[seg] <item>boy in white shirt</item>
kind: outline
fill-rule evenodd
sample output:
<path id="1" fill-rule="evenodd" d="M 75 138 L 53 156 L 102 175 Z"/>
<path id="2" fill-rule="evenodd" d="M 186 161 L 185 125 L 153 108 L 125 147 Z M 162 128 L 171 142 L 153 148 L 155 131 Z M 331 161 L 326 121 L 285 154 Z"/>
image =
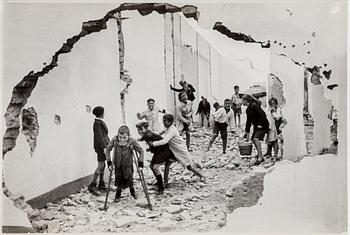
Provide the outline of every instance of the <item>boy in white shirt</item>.
<path id="1" fill-rule="evenodd" d="M 198 170 L 193 167 L 194 164 L 188 151 L 186 144 L 184 140 L 180 135 L 179 132 L 175 126 L 173 125 L 174 119 L 173 115 L 169 114 L 167 114 L 163 116 L 163 123 L 166 129 L 162 140 L 152 142 L 148 142 L 149 146 L 152 147 L 156 147 L 161 146 L 167 144 L 169 144 L 170 150 L 173 152 L 174 156 L 179 162 L 181 164 L 196 175 L 200 177 L 201 179 L 205 181 L 205 177 Z M 165 178 L 169 178 L 166 175 Z"/>
<path id="2" fill-rule="evenodd" d="M 218 103 L 213 104 L 215 109 L 217 110 L 212 114 L 214 118 L 214 123 L 213 134 L 214 134 L 210 140 L 207 149 L 208 152 L 215 139 L 218 137 L 219 132 L 220 134 L 222 139 L 223 145 L 223 154 L 226 154 L 227 140 L 227 127 L 229 126 L 230 130 L 233 130 L 232 123 L 234 119 L 234 114 L 231 108 L 231 103 L 230 99 L 225 99 L 224 103 L 224 107 L 220 107 Z"/>

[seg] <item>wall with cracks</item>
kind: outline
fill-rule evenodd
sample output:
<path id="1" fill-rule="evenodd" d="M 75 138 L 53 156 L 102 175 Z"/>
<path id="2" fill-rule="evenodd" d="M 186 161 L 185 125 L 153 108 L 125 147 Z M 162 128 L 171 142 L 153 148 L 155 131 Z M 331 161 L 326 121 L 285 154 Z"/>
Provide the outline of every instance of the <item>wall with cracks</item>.
<path id="1" fill-rule="evenodd" d="M 94 171 L 96 158 L 92 145 L 92 125 L 94 117 L 91 113 L 86 112 L 86 105 L 93 107 L 97 105 L 103 105 L 106 109 L 106 121 L 111 132 L 116 131 L 120 116 L 119 102 L 119 79 L 117 63 L 118 54 L 115 22 L 109 21 L 107 25 L 108 29 L 81 39 L 69 54 L 65 54 L 60 57 L 56 68 L 45 75 L 37 84 L 24 107 L 34 107 L 36 111 L 39 125 L 39 133 L 36 138 L 36 146 L 31 156 L 31 152 L 25 135 L 18 135 L 16 147 L 6 154 L 3 164 L 4 177 L 8 188 L 11 192 L 23 194 L 27 200 L 46 192 L 62 184 L 90 174 Z M 82 22 L 91 19 L 98 19 L 114 7 L 106 5 L 93 8 L 80 5 L 61 5 L 53 7 L 42 5 L 16 5 L 6 5 L 6 11 L 9 16 L 5 17 L 6 36 L 4 44 L 7 59 L 4 63 L 4 77 L 2 85 L 2 104 L 5 108 L 11 96 L 12 89 L 21 77 L 29 71 L 43 66 L 67 38 L 80 32 Z M 21 116 L 21 126 L 25 127 L 25 116 Z M 57 126 L 56 114 L 60 117 L 61 124 Z M 33 30 L 33 24 L 36 28 L 35 32 L 31 32 L 27 29 Z M 102 97 L 100 91 L 108 91 Z M 8 40 L 14 38 L 22 38 L 22 40 Z M 73 14 L 78 10 L 80 14 Z"/>
<path id="2" fill-rule="evenodd" d="M 288 123 L 282 132 L 284 137 L 284 158 L 290 160 L 296 160 L 300 156 L 306 154 L 306 142 L 304 130 L 303 112 L 304 102 L 304 71 L 302 67 L 296 65 L 289 59 L 283 56 L 271 55 L 271 73 L 278 77 L 282 83 L 284 88 L 283 90 L 283 94 L 285 98 L 285 105 L 283 109 L 283 114 Z"/>
<path id="3" fill-rule="evenodd" d="M 31 178 L 27 185 L 15 189 L 30 198 L 63 183 L 91 173 L 95 164 L 92 149 L 85 146 L 92 146 L 91 135 L 91 126 L 93 119 L 90 113 L 86 111 L 86 106 L 103 105 L 106 109 L 106 120 L 112 133 L 116 131 L 119 120 L 118 113 L 119 71 L 116 67 L 118 55 L 116 48 L 116 30 L 111 19 L 115 19 L 115 13 L 135 10 L 142 16 L 148 15 L 154 11 L 160 14 L 181 12 L 187 17 L 199 18 L 196 7 L 187 5 L 179 7 L 168 4 L 156 3 L 143 3 L 141 4 L 122 4 L 117 7 L 111 4 L 98 5 L 94 4 L 85 5 L 81 4 L 71 5 L 65 4 L 53 5 L 43 4 L 39 5 L 11 4 L 6 4 L 6 26 L 5 53 L 9 55 L 5 65 L 2 103 L 10 100 L 3 123 L 7 128 L 4 134 L 3 143 L 3 158 L 7 152 L 4 170 L 9 180 L 6 182 L 10 188 L 24 178 Z M 36 107 L 41 125 L 40 135 L 35 132 L 38 141 L 35 151 L 32 143 L 31 152 L 36 159 L 29 162 L 25 157 L 22 139 L 18 136 L 20 128 L 20 114 L 25 105 L 30 105 Z M 48 176 L 39 178 L 42 169 L 46 169 Z M 21 63 L 30 65 L 14 69 L 13 65 Z M 20 77 L 28 73 L 16 86 L 18 81 L 12 77 Z M 80 161 L 74 158 L 83 156 L 88 158 Z M 38 188 L 32 189 L 33 184 L 40 184 Z M 50 170 L 50 168 L 57 169 L 57 165 L 63 168 L 59 170 Z M 133 27 L 135 32 L 139 31 L 139 27 Z M 22 172 L 28 173 L 31 177 L 26 177 Z M 16 38 L 26 38 L 22 40 L 12 40 Z M 39 78 L 44 81 L 37 84 Z M 57 40 L 50 40 L 52 36 Z M 48 53 L 41 53 L 39 49 Z M 42 45 L 38 42 L 47 42 Z M 53 179 L 47 182 L 46 178 Z M 32 171 L 36 174 L 33 178 Z M 76 11 L 80 12 L 78 17 Z M 88 35 L 99 32 L 99 34 Z"/>
<path id="4" fill-rule="evenodd" d="M 69 182 L 93 172 L 95 165 L 95 154 L 92 148 L 91 126 L 94 118 L 86 108 L 102 104 L 106 110 L 106 121 L 112 136 L 116 131 L 120 122 L 120 98 L 118 93 L 121 88 L 119 79 L 117 29 L 113 14 L 116 12 L 113 4 L 95 5 L 78 4 L 74 5 L 46 5 L 6 4 L 5 27 L 6 37 L 4 42 L 7 59 L 4 64 L 4 80 L 2 88 L 2 105 L 6 106 L 11 99 L 3 125 L 8 127 L 4 140 L 4 152 L 6 156 L 4 162 L 4 173 L 7 187 L 15 193 L 22 193 L 27 200 L 46 192 L 64 183 Z M 159 4 L 141 4 L 141 15 L 149 14 L 146 21 L 137 12 L 123 11 L 122 17 L 127 17 L 123 22 L 125 42 L 125 66 L 134 82 L 126 97 L 127 119 L 133 133 L 136 133 L 133 124 L 137 122 L 135 113 L 146 108 L 145 100 L 151 96 L 157 100 L 157 105 L 162 108 L 170 108 L 169 100 L 175 104 L 177 96 L 167 94 L 162 88 L 168 88 L 169 81 L 173 80 L 175 86 L 183 78 L 194 84 L 198 91 L 208 97 L 218 97 L 219 102 L 231 96 L 233 84 L 229 78 L 240 71 L 238 67 L 243 66 L 248 72 L 247 76 L 235 79 L 235 83 L 239 84 L 238 80 L 244 81 L 258 77 L 252 67 L 253 56 L 246 61 L 235 64 L 229 63 L 230 59 L 216 48 L 210 48 L 210 38 L 196 26 L 194 21 L 189 22 L 180 14 L 162 16 L 156 13 L 150 15 L 152 7 L 162 14 L 164 9 Z M 30 151 L 24 135 L 18 135 L 21 124 L 21 108 L 35 107 L 37 115 L 36 119 L 40 125 L 35 133 L 36 141 L 35 149 L 33 143 Z M 248 47 L 240 50 L 240 57 L 255 51 Z M 137 9 L 131 4 L 127 4 L 115 9 L 127 10 Z M 188 11 L 183 10 L 187 17 L 197 17 Z M 171 13 L 182 9 L 169 7 Z M 18 83 L 23 74 L 28 74 L 23 80 Z M 209 88 L 212 85 L 218 86 L 217 90 Z M 10 40 L 14 38 L 24 38 L 21 40 Z M 230 81 L 229 84 L 222 84 L 223 81 Z M 20 184 L 25 178 L 27 184 Z M 169 35 L 174 38 L 169 43 Z M 234 48 L 239 48 L 242 44 L 237 44 Z M 77 9 L 81 14 L 74 14 Z M 218 56 L 211 58 L 211 53 Z M 226 92 L 219 92 L 224 87 Z M 157 85 L 158 90 L 151 89 Z M 222 39 L 226 40 L 223 35 L 219 35 Z M 148 93 L 139 90 L 153 91 Z M 198 63 L 202 60 L 202 68 Z M 169 62 L 171 69 L 166 66 Z M 236 52 L 231 48 L 232 53 Z"/>
<path id="5" fill-rule="evenodd" d="M 270 54 L 269 49 L 263 48 L 257 43 L 249 44 L 242 42 L 233 41 L 215 30 L 201 28 L 193 19 L 184 17 L 180 15 L 173 15 L 175 48 L 182 48 L 177 52 L 175 51 L 175 58 L 173 61 L 170 52 L 166 55 L 171 57 L 167 60 L 166 74 L 173 74 L 176 86 L 184 74 L 184 79 L 194 85 L 197 90 L 196 95 L 197 98 L 194 103 L 194 107 L 196 108 L 201 95 L 207 98 L 212 105 L 215 101 L 223 104 L 224 99 L 232 97 L 234 85 L 239 85 L 242 91 L 253 85 L 259 84 L 267 87 L 267 75 L 269 72 L 269 60 Z M 166 22 L 171 22 L 170 16 L 166 16 Z M 171 39 L 167 38 L 166 43 L 171 44 Z M 167 75 L 167 80 L 171 77 Z M 176 64 L 172 67 L 172 63 Z M 175 71 L 175 76 L 172 72 Z M 180 52 L 180 55 L 176 53 Z"/>

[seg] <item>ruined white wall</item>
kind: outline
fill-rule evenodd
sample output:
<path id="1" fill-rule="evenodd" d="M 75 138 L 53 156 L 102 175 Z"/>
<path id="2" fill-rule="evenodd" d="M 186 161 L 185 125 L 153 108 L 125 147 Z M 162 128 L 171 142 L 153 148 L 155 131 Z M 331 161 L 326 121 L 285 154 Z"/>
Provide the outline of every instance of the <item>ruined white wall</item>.
<path id="1" fill-rule="evenodd" d="M 288 123 L 282 132 L 284 137 L 284 159 L 292 160 L 296 160 L 298 156 L 306 154 L 306 146 L 304 128 L 303 115 L 304 93 L 304 71 L 302 67 L 296 65 L 290 60 L 284 57 L 272 54 L 270 58 L 271 60 L 271 72 L 279 78 L 283 84 L 283 93 L 286 100 L 286 103 L 282 110 L 284 116 Z"/>
<path id="2" fill-rule="evenodd" d="M 200 96 L 203 96 L 208 99 L 208 100 L 211 104 L 211 106 L 214 102 L 212 90 L 211 88 L 213 84 L 210 82 L 214 81 L 214 84 L 217 79 L 218 78 L 214 76 L 212 72 L 213 67 L 211 63 L 213 60 L 213 64 L 216 60 L 217 61 L 215 57 L 211 57 L 213 53 L 214 54 L 218 52 L 212 49 L 206 40 L 205 40 L 199 33 L 197 37 L 198 45 L 198 78 L 200 82 L 199 83 L 199 94 L 197 95 L 200 100 Z"/>
<path id="3" fill-rule="evenodd" d="M 36 148 L 32 158 L 29 152 L 29 146 L 22 134 L 18 137 L 16 146 L 12 151 L 7 153 L 3 162 L 5 180 L 10 191 L 23 194 L 28 200 L 60 185 L 91 174 L 96 166 L 96 155 L 93 149 L 93 138 L 92 127 L 94 116 L 86 111 L 86 105 L 94 106 L 101 105 L 105 107 L 106 113 L 105 119 L 111 133 L 115 132 L 120 120 L 119 87 L 118 54 L 115 22 L 110 21 L 108 25 L 108 29 L 80 39 L 70 53 L 61 55 L 58 61 L 58 67 L 54 68 L 51 72 L 40 79 L 25 108 L 33 106 L 38 113 L 39 131 Z M 89 20 L 102 18 L 108 10 L 112 9 L 116 5 L 97 5 L 93 7 L 81 5 L 61 5 L 7 4 L 4 19 L 4 55 L 6 59 L 3 64 L 2 97 L 2 106 L 6 108 L 10 100 L 13 87 L 31 70 L 37 71 L 44 67 L 43 63 L 51 61 L 51 57 L 62 45 L 66 39 L 80 33 L 82 22 Z M 56 125 L 53 118 L 56 114 L 61 117 L 62 125 Z M 4 119 L 1 120 L 4 128 Z"/>
<path id="4" fill-rule="evenodd" d="M 330 113 L 331 105 L 331 101 L 326 99 L 324 96 L 325 89 L 321 84 L 315 85 L 310 82 L 310 79 L 308 79 L 309 95 L 309 111 L 314 121 L 314 137 L 312 147 L 312 154 L 318 154 L 324 148 L 329 147 L 331 143 L 330 138 L 330 129 L 329 129 L 332 124 L 332 120 L 328 119 L 328 114 Z"/>
<path id="5" fill-rule="evenodd" d="M 201 92 L 200 89 L 202 81 L 204 84 L 206 80 L 200 79 L 198 75 L 199 70 L 198 69 L 198 59 L 199 55 L 198 54 L 199 50 L 197 40 L 197 33 L 184 19 L 185 17 L 181 14 L 175 14 L 180 20 L 181 38 L 181 71 L 183 75 L 184 80 L 191 84 L 196 91 L 194 95 L 195 95 L 195 99 L 193 103 L 193 110 L 194 114 L 197 110 L 200 100 Z M 198 115 L 192 115 L 195 122 L 199 120 Z"/>
<path id="6" fill-rule="evenodd" d="M 332 234 L 346 232 L 346 214 L 342 214 L 347 205 L 342 204 L 342 198 L 345 190 L 338 177 L 337 173 L 341 159 L 333 155 L 324 155 L 311 158 L 304 158 L 300 163 L 293 163 L 285 161 L 278 163 L 273 171 L 265 175 L 264 182 L 264 193 L 255 206 L 243 208 L 239 208 L 227 217 L 228 221 L 226 226 L 220 231 L 232 233 L 264 233 L 268 234 L 275 233 L 298 233 L 309 234 L 323 233 Z M 252 227 L 252 221 L 260 221 L 256 223 Z"/>
<path id="7" fill-rule="evenodd" d="M 170 85 L 174 86 L 178 84 L 175 84 L 174 69 L 173 64 L 174 66 L 174 46 L 172 37 L 174 29 L 173 24 L 173 19 L 170 14 L 168 15 L 164 15 L 164 33 L 165 31 L 164 38 L 164 63 L 165 69 L 166 89 L 166 93 L 167 111 L 171 113 L 175 113 L 175 105 L 176 99 L 175 94 L 174 92 L 170 90 Z"/>
<path id="8" fill-rule="evenodd" d="M 155 105 L 162 109 L 167 109 L 166 96 L 166 89 L 170 89 L 166 84 L 164 61 L 164 16 L 155 12 L 146 16 L 142 16 L 136 11 L 129 11 L 121 13 L 123 17 L 131 17 L 122 22 L 122 27 L 125 44 L 125 62 L 124 69 L 128 70 L 133 81 L 129 89 L 129 93 L 125 95 L 126 115 L 126 121 L 132 132 L 135 137 L 139 138 L 135 124 L 139 121 L 136 116 L 136 112 L 141 112 L 147 109 L 147 99 L 151 98 L 155 99 Z M 119 44 L 115 44 L 114 50 L 117 50 Z M 121 87 L 125 87 L 125 83 L 121 81 Z M 162 124 L 162 119 L 160 114 L 159 124 Z M 116 59 L 114 64 L 118 65 L 118 59 Z"/>

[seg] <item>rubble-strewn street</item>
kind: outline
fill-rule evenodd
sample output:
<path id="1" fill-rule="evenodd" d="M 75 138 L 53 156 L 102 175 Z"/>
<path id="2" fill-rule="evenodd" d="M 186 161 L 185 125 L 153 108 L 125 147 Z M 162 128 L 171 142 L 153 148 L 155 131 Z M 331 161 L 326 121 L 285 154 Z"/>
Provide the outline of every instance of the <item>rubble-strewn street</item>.
<path id="1" fill-rule="evenodd" d="M 153 206 L 153 211 L 149 210 L 136 171 L 134 174 L 135 184 L 139 199 L 135 200 L 131 197 L 128 189 L 123 190 L 121 201 L 117 203 L 113 202 L 115 191 L 114 185 L 109 196 L 108 211 L 101 211 L 106 195 L 94 196 L 88 192 L 87 187 L 83 187 L 79 192 L 57 203 L 48 203 L 46 208 L 40 209 L 38 216 L 32 219 L 32 226 L 39 232 L 155 232 L 180 231 L 195 232 L 217 230 L 226 224 L 226 215 L 239 207 L 248 207 L 254 205 L 261 196 L 263 189 L 263 179 L 266 172 L 270 170 L 274 162 L 268 159 L 260 166 L 250 167 L 251 159 L 240 156 L 237 143 L 242 130 L 238 130 L 234 133 L 230 133 L 229 137 L 227 154 L 222 154 L 221 139 L 217 139 L 208 153 L 204 151 L 213 130 L 198 128 L 191 136 L 193 158 L 199 168 L 200 167 L 207 179 L 206 183 L 202 182 L 190 172 L 177 163 L 172 164 L 169 179 L 169 187 L 162 196 L 157 194 L 154 177 L 146 162 L 144 173 Z M 253 157 L 255 153 L 253 148 Z"/>

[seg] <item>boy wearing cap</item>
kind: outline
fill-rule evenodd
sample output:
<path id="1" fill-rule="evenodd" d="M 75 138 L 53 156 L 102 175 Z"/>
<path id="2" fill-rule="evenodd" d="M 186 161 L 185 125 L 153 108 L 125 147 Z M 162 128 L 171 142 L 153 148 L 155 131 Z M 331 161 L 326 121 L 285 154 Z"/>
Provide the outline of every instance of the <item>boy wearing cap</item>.
<path id="1" fill-rule="evenodd" d="M 104 109 L 102 106 L 98 106 L 93 109 L 93 113 L 96 117 L 93 125 L 94 141 L 94 149 L 97 154 L 97 159 L 98 163 L 91 183 L 88 187 L 88 189 L 93 195 L 99 196 L 100 194 L 97 190 L 106 190 L 106 186 L 104 180 L 104 173 L 106 157 L 104 151 L 110 141 L 108 134 L 108 128 L 103 120 L 104 116 Z M 97 187 L 97 180 L 100 176 L 99 186 Z M 108 162 L 108 165 L 111 165 L 111 162 Z"/>

